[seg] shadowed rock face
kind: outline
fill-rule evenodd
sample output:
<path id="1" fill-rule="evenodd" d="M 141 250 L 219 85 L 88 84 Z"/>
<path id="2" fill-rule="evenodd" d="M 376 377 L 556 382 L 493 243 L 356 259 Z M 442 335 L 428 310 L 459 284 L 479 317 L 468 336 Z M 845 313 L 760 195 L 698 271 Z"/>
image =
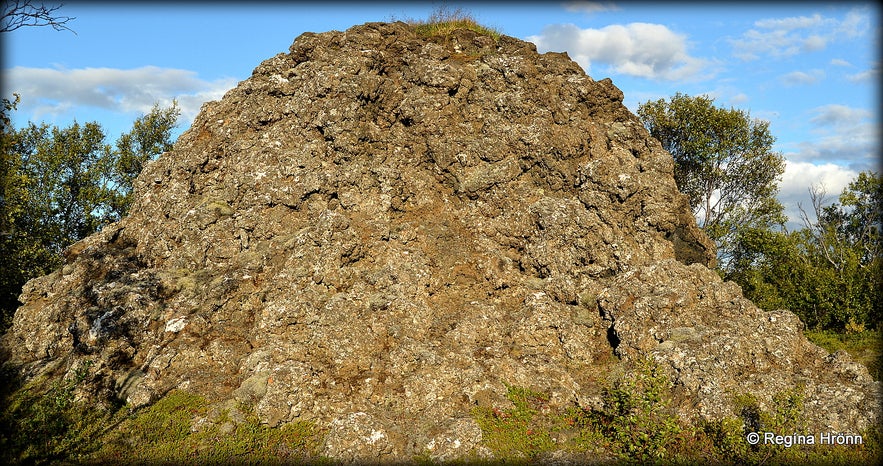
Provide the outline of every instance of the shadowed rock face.
<path id="1" fill-rule="evenodd" d="M 60 374 L 93 360 L 85 395 L 98 400 L 119 397 L 139 407 L 178 387 L 219 399 L 248 402 L 269 425 L 309 419 L 328 429 L 323 453 L 339 459 L 403 459 L 428 450 L 433 458 L 454 458 L 477 448 L 482 434 L 468 413 L 474 405 L 502 401 L 506 383 L 550 393 L 552 404 L 596 406 L 604 373 L 637 357 L 653 355 L 670 374 L 684 419 L 733 416 L 732 393 L 749 391 L 768 404 L 776 391 L 804 384 L 809 421 L 819 428 L 854 432 L 876 421 L 879 392 L 865 370 L 841 354 L 830 356 L 801 336 L 799 320 L 789 312 L 764 313 L 707 267 L 713 265 L 714 247 L 696 226 L 687 201 L 674 184 L 672 159 L 622 104 L 622 93 L 608 80 L 594 81 L 564 54 L 538 54 L 532 44 L 504 36 L 497 40 L 464 30 L 444 38 L 420 38 L 405 24 L 370 23 L 341 32 L 301 35 L 287 52 L 268 59 L 220 101 L 208 104 L 171 151 L 148 165 L 138 179 L 132 214 L 72 247 L 61 270 L 27 283 L 11 331 L 2 338 L 2 358 L 27 378 L 49 370 Z"/>

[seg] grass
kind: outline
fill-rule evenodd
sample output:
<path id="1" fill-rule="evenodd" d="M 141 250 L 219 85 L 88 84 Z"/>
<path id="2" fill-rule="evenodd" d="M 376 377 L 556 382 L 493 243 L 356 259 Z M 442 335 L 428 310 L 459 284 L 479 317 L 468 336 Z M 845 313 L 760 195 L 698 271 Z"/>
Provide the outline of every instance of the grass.
<path id="1" fill-rule="evenodd" d="M 877 381 L 881 380 L 881 348 L 883 344 L 883 329 L 865 330 L 849 332 L 817 331 L 804 331 L 805 335 L 810 341 L 832 353 L 841 350 L 847 351 L 854 360 L 863 364 L 867 367 L 871 376 Z"/>
<path id="2" fill-rule="evenodd" d="M 50 382 L 42 377 L 23 387 L 14 394 L 4 391 L 2 398 L 3 408 L 0 412 L 0 464 L 38 464 L 70 458 L 72 452 L 93 450 L 100 446 L 103 425 L 109 424 L 112 408 L 90 408 L 75 400 L 75 390 L 88 375 L 91 362 L 87 362 L 74 371 L 74 376 Z M 8 383 L 12 378 L 7 372 L 3 377 Z"/>
<path id="3" fill-rule="evenodd" d="M 484 443 L 499 457 L 514 459 L 531 459 L 544 452 L 551 450 L 555 446 L 550 433 L 553 427 L 545 416 L 537 416 L 544 409 L 549 397 L 522 387 L 507 386 L 507 397 L 514 407 L 509 409 L 478 407 L 473 410 L 473 415 L 482 430 Z"/>
<path id="4" fill-rule="evenodd" d="M 573 407 L 558 411 L 548 409 L 546 395 L 523 388 L 507 386 L 507 395 L 512 407 L 479 407 L 472 413 L 483 432 L 483 442 L 502 462 L 526 462 L 542 460 L 542 455 L 558 449 L 593 461 L 606 461 L 616 457 L 622 463 L 661 464 L 766 464 L 777 465 L 830 464 L 877 464 L 881 452 L 879 427 L 862 433 L 862 445 L 793 444 L 789 447 L 773 444 L 751 445 L 746 437 L 749 432 L 774 432 L 786 435 L 795 433 L 810 434 L 803 423 L 803 386 L 776 394 L 772 411 L 762 410 L 753 394 L 738 394 L 733 400 L 739 408 L 740 416 L 689 426 L 681 422 L 669 408 L 670 385 L 653 360 L 643 360 L 605 390 L 602 410 L 594 411 Z"/>
<path id="5" fill-rule="evenodd" d="M 183 391 L 173 391 L 152 406 L 123 422 L 106 440 L 103 448 L 86 458 L 100 463 L 122 461 L 138 463 L 196 464 L 264 463 L 285 463 L 311 461 L 316 459 L 319 442 L 318 432 L 310 423 L 296 422 L 273 428 L 260 423 L 256 415 L 245 404 L 209 411 L 209 404 L 204 397 Z M 202 425 L 194 420 L 206 420 Z"/>
<path id="6" fill-rule="evenodd" d="M 124 407 L 100 409 L 75 401 L 73 393 L 82 378 L 53 383 L 46 392 L 38 393 L 33 388 L 27 388 L 7 399 L 9 403 L 2 412 L 2 434 L 0 438 L 0 464 L 224 464 L 255 463 L 264 464 L 321 462 L 318 452 L 322 433 L 309 422 L 296 422 L 273 428 L 261 423 L 249 407 L 244 405 L 210 408 L 210 403 L 202 396 L 184 391 L 172 391 L 148 408 L 132 412 Z"/>
<path id="7" fill-rule="evenodd" d="M 794 444 L 789 447 L 779 444 L 750 445 L 745 436 L 752 432 L 772 432 L 783 435 L 809 434 L 803 420 L 804 388 L 799 386 L 776 395 L 769 411 L 762 410 L 755 395 L 744 393 L 733 396 L 738 416 L 692 425 L 683 424 L 671 408 L 671 383 L 652 358 L 635 362 L 603 385 L 602 406 L 595 411 L 572 406 L 561 409 L 551 406 L 548 395 L 525 387 L 506 386 L 507 405 L 475 407 L 471 414 L 483 432 L 483 444 L 495 454 L 494 464 L 545 461 L 544 455 L 560 450 L 586 460 L 676 464 L 876 464 L 881 452 L 879 426 L 861 433 L 861 445 Z M 299 421 L 273 428 L 261 423 L 249 405 L 235 402 L 213 403 L 197 394 L 179 390 L 171 391 L 149 407 L 133 411 L 124 406 L 97 407 L 78 402 L 74 394 L 82 382 L 88 379 L 90 366 L 86 363 L 65 380 L 35 382 L 4 398 L 0 421 L 0 464 L 227 464 L 330 463 L 319 455 L 323 433 L 321 426 Z M 860 336 L 853 343 L 865 341 L 869 336 Z M 852 341 L 833 338 L 834 342 Z"/>
<path id="8" fill-rule="evenodd" d="M 456 30 L 461 29 L 467 29 L 481 34 L 490 36 L 496 40 L 501 36 L 500 32 L 493 28 L 479 24 L 475 18 L 469 13 L 459 8 L 453 9 L 443 6 L 434 10 L 426 20 L 420 20 L 408 19 L 404 21 L 414 28 L 417 34 L 426 37 L 447 37 Z"/>

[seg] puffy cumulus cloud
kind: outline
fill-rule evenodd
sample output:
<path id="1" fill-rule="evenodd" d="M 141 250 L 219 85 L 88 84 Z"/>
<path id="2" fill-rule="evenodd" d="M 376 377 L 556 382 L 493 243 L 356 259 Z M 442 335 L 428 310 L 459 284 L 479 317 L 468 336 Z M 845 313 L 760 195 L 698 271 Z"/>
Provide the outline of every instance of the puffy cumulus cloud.
<path id="1" fill-rule="evenodd" d="M 778 200 L 782 203 L 789 220 L 787 225 L 790 230 L 796 230 L 803 226 L 800 209 L 801 205 L 807 213 L 812 215 L 812 204 L 809 190 L 813 187 L 820 187 L 825 190 L 827 204 L 836 200 L 840 193 L 853 179 L 857 177 L 859 172 L 853 169 L 831 163 L 815 164 L 811 162 L 804 162 L 787 160 L 779 188 Z"/>
<path id="2" fill-rule="evenodd" d="M 208 81 L 198 78 L 197 73 L 187 70 L 147 66 L 133 69 L 98 68 L 67 69 L 16 67 L 9 69 L 4 73 L 6 93 L 18 92 L 22 99 L 19 109 L 32 114 L 34 119 L 65 114 L 76 108 L 91 107 L 122 113 L 148 113 L 155 103 L 165 106 L 170 105 L 173 99 L 177 100 L 182 113 L 182 119 L 190 121 L 195 117 L 204 102 L 218 99 L 228 90 L 235 86 L 236 81 L 230 78 Z"/>
<path id="3" fill-rule="evenodd" d="M 688 55 L 686 36 L 673 32 L 663 25 L 646 23 L 632 23 L 625 25 L 612 25 L 599 29 L 582 29 L 572 24 L 549 25 L 545 27 L 541 35 L 527 37 L 536 44 L 539 51 L 565 51 L 590 74 L 593 63 L 607 64 L 614 72 L 634 76 L 652 79 L 679 80 L 694 78 L 707 66 L 706 61 Z"/>
<path id="4" fill-rule="evenodd" d="M 877 169 L 880 134 L 877 125 L 873 123 L 874 113 L 866 109 L 834 104 L 817 107 L 812 110 L 809 121 L 813 127 L 812 132 L 814 139 L 798 143 L 796 151 L 784 154 L 786 161 L 786 168 L 779 186 L 780 190 L 778 198 L 785 208 L 785 212 L 789 219 L 788 228 L 793 229 L 803 227 L 798 206 L 802 205 L 811 214 L 812 207 L 809 190 L 813 186 L 822 187 L 828 195 L 828 203 L 835 201 L 840 192 L 862 171 Z"/>
<path id="5" fill-rule="evenodd" d="M 789 57 L 799 53 L 823 50 L 830 42 L 864 36 L 870 28 L 870 10 L 865 8 L 851 10 L 841 19 L 827 17 L 817 14 L 810 16 L 765 19 L 756 21 L 753 28 L 743 33 L 740 37 L 729 40 L 735 56 L 746 61 L 755 60 L 765 56 L 776 58 Z"/>
<path id="6" fill-rule="evenodd" d="M 815 84 L 825 78 L 825 74 L 824 71 L 820 69 L 813 69 L 808 72 L 796 71 L 786 74 L 780 77 L 780 81 L 786 86 L 805 85 L 810 85 Z"/>

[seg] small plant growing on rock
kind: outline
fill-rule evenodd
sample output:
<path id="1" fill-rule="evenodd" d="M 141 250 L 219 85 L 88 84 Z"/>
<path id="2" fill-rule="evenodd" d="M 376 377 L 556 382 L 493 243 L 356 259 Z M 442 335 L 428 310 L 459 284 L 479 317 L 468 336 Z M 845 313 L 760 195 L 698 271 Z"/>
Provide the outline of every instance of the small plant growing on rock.
<path id="1" fill-rule="evenodd" d="M 89 375 L 92 362 L 88 360 L 74 371 L 73 376 L 53 382 L 46 387 L 43 379 L 39 379 L 12 396 L 1 400 L 5 405 L 0 414 L 0 463 L 40 463 L 65 458 L 74 458 L 99 446 L 102 427 L 110 416 L 108 411 L 90 406 L 76 400 L 75 392 Z"/>
<path id="2" fill-rule="evenodd" d="M 103 448 L 88 458 L 99 463 L 119 461 L 122 457 L 140 464 L 216 464 L 309 462 L 315 458 L 320 434 L 310 422 L 296 422 L 273 428 L 261 423 L 256 414 L 246 405 L 232 406 L 220 410 L 217 417 L 196 427 L 195 420 L 207 418 L 210 401 L 201 395 L 174 389 L 154 404 L 124 420 L 107 437 Z"/>
<path id="3" fill-rule="evenodd" d="M 634 372 L 613 383 L 612 387 L 607 390 L 604 399 L 604 407 L 596 421 L 600 429 L 623 457 L 645 461 L 657 460 L 666 456 L 668 444 L 679 434 L 681 429 L 676 417 L 670 412 L 668 395 L 670 387 L 668 380 L 656 362 L 649 357 L 639 361 Z"/>
<path id="4" fill-rule="evenodd" d="M 496 40 L 501 36 L 500 32 L 495 29 L 479 24 L 471 14 L 458 8 L 452 10 L 443 6 L 434 10 L 426 20 L 416 20 L 410 19 L 405 21 L 413 27 L 419 35 L 432 37 L 433 36 L 447 36 L 457 29 L 468 29 L 482 34 L 491 36 Z"/>
<path id="5" fill-rule="evenodd" d="M 489 448 L 498 456 L 504 458 L 512 458 L 531 459 L 542 453 L 550 450 L 553 446 L 548 427 L 542 424 L 543 416 L 537 416 L 542 410 L 542 406 L 549 400 L 545 395 L 525 388 L 507 385 L 507 398 L 513 403 L 514 408 L 505 410 L 497 408 L 479 407 L 474 410 L 473 414 L 482 430 L 485 441 Z"/>
<path id="6" fill-rule="evenodd" d="M 755 395 L 741 394 L 734 397 L 739 417 L 732 417 L 706 422 L 699 429 L 703 435 L 700 441 L 710 445 L 714 462 L 725 464 L 779 464 L 783 465 L 814 464 L 880 464 L 879 428 L 875 427 L 861 433 L 862 443 L 857 445 L 834 445 L 810 442 L 808 436 L 817 441 L 819 433 L 807 428 L 803 420 L 804 387 L 798 386 L 774 395 L 770 409 L 762 409 Z M 788 437 L 793 444 L 782 443 L 768 444 L 762 441 L 751 445 L 747 440 L 747 436 L 753 433 L 772 433 Z M 696 443 L 679 445 L 681 451 L 691 453 L 699 449 Z"/>

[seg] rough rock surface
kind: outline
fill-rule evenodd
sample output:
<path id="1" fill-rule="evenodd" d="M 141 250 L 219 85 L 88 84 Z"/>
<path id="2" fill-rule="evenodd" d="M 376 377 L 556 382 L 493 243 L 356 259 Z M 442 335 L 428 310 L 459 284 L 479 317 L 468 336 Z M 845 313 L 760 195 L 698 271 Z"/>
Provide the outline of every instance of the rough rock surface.
<path id="1" fill-rule="evenodd" d="M 327 429 L 323 453 L 339 459 L 404 459 L 426 452 L 438 460 L 488 452 L 480 446 L 481 433 L 469 413 L 472 406 L 503 403 L 506 383 L 550 393 L 553 404 L 595 406 L 605 370 L 650 353 L 670 371 L 685 419 L 733 416 L 732 393 L 748 391 L 767 403 L 777 390 L 805 384 L 809 419 L 820 428 L 853 432 L 877 421 L 880 389 L 863 368 L 841 354 L 829 355 L 803 338 L 797 317 L 786 311 L 764 313 L 711 271 L 713 246 L 698 228 L 672 177 L 673 160 L 622 104 L 623 94 L 608 80 L 594 81 L 564 54 L 538 54 L 532 44 L 503 36 L 497 40 L 464 30 L 445 38 L 423 38 L 403 23 L 371 23 L 340 32 L 301 35 L 286 52 L 267 60 L 219 102 L 209 103 L 171 151 L 148 165 L 138 179 L 131 215 L 70 248 L 63 269 L 27 283 L 12 329 L 2 338 L 2 359 L 26 377 L 49 371 L 64 373 L 91 359 L 90 396 L 97 400 L 119 397 L 136 406 L 149 404 L 174 387 L 195 390 L 217 400 L 246 401 L 271 425 L 310 419 Z"/>

